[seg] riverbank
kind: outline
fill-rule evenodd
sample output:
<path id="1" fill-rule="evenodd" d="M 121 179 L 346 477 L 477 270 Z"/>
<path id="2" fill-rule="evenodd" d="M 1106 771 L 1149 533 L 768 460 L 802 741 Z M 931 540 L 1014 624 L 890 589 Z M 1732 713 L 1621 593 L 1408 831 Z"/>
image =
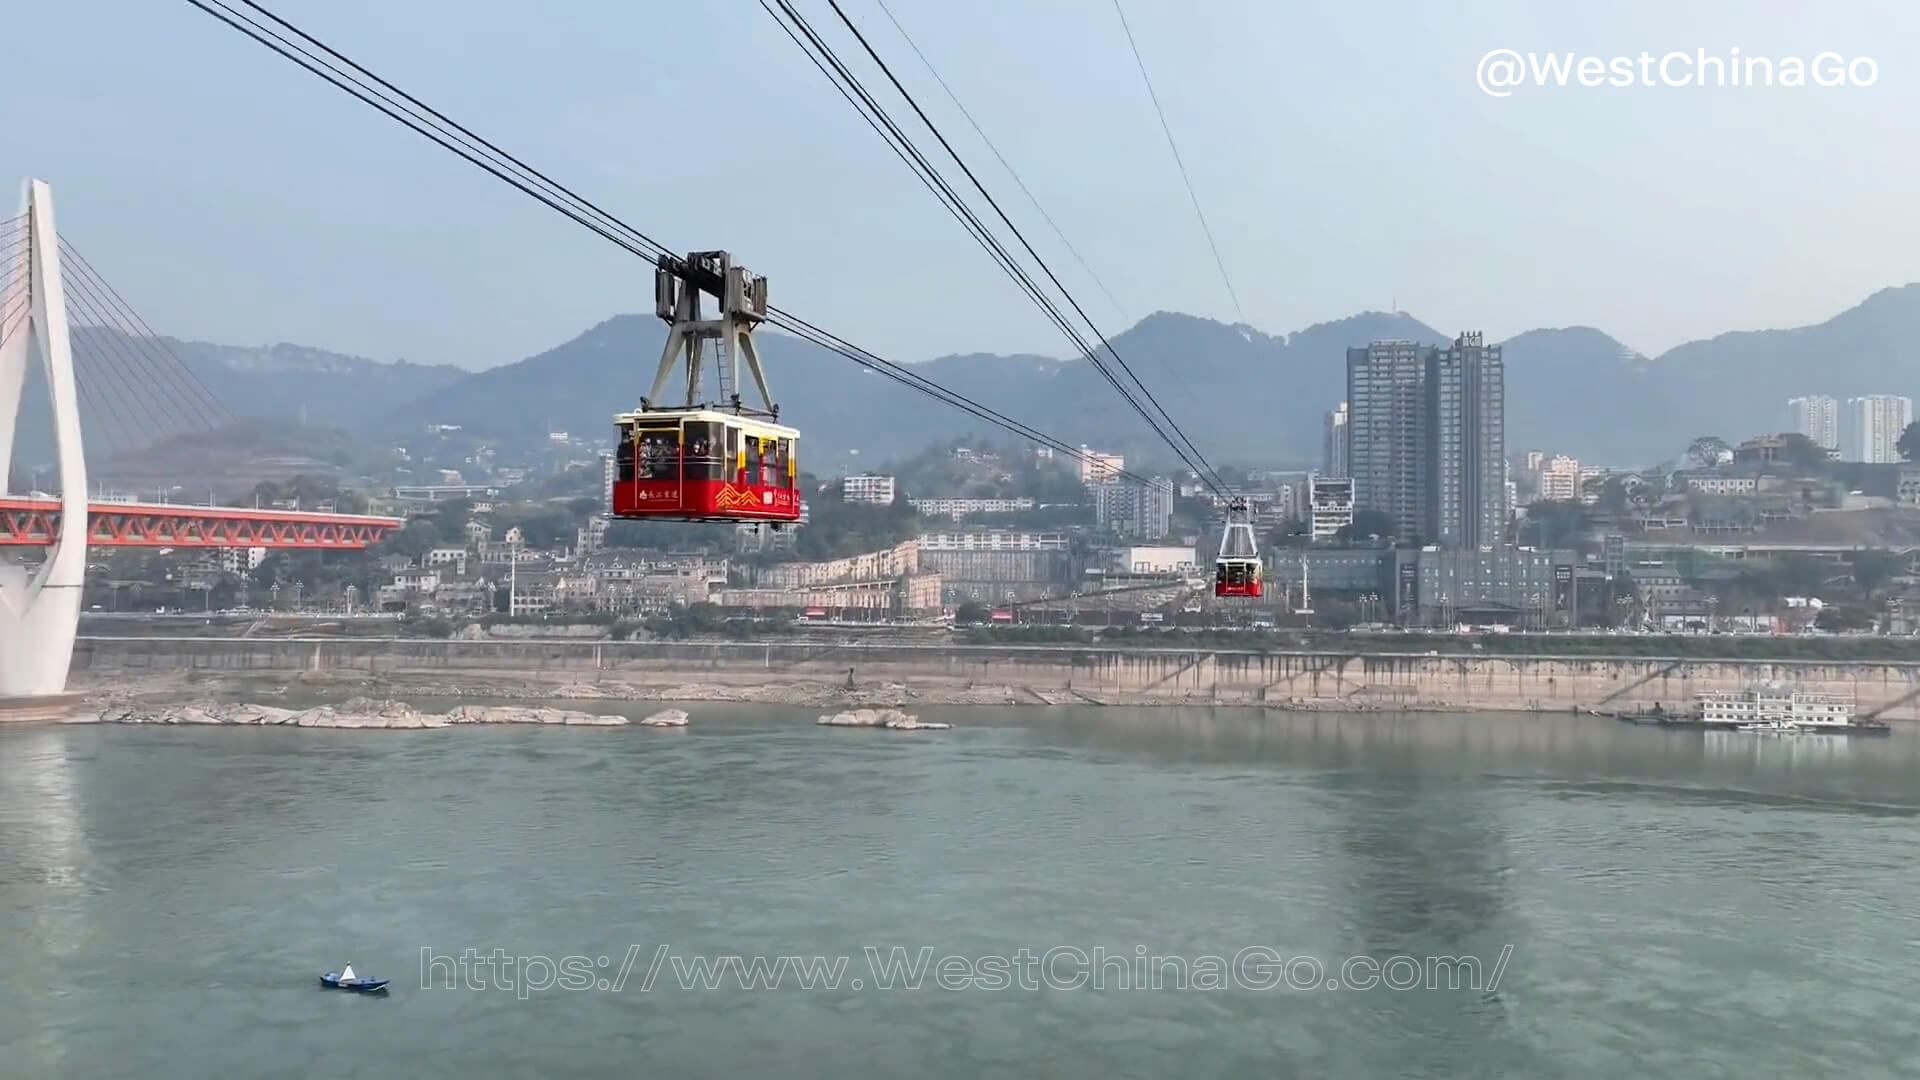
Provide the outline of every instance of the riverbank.
<path id="1" fill-rule="evenodd" d="M 1854 697 L 1862 714 L 1889 720 L 1920 720 L 1920 664 L 1887 662 L 1691 660 L 1675 658 L 1458 655 L 1321 651 L 1265 652 L 1186 648 L 890 643 L 503 641 L 311 638 L 261 639 L 82 637 L 76 646 L 72 689 L 126 700 L 145 694 L 254 700 L 283 696 L 773 703 L 835 709 L 924 705 L 1039 705 L 1236 706 L 1323 711 L 1685 712 L 1698 695 L 1775 679 Z"/>

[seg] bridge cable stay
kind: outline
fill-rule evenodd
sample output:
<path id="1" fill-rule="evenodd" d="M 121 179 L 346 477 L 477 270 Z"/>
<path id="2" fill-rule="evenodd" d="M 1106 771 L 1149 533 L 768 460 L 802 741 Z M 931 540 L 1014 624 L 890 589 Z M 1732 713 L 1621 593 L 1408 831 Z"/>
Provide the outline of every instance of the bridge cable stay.
<path id="1" fill-rule="evenodd" d="M 4 307 L 0 309 L 0 345 L 4 343 L 20 326 L 24 325 L 29 295 L 21 286 L 26 269 L 23 250 L 28 234 L 27 214 L 0 221 L 0 268 L 0 295 L 10 298 Z"/>
<path id="2" fill-rule="evenodd" d="M 108 311 L 117 313 L 123 321 L 121 325 L 135 331 L 127 336 L 153 364 L 156 371 L 165 375 L 172 390 L 194 413 L 200 422 L 214 426 L 232 422 L 236 417 L 173 348 L 168 339 L 157 333 L 125 299 L 105 276 L 96 270 L 70 241 L 62 237 L 63 267 L 71 271 L 77 265 L 79 277 L 102 294 Z"/>
<path id="3" fill-rule="evenodd" d="M 75 319 L 73 339 L 76 392 L 83 414 L 103 418 L 108 422 L 86 425 L 96 434 L 91 443 L 110 452 L 133 449 L 162 438 L 211 428 L 231 417 L 177 359 L 160 355 L 163 343 L 64 237 L 58 253 L 70 311 Z M 28 229 L 25 215 L 0 222 L 0 260 L 10 301 L 0 315 L 0 344 L 28 324 L 30 296 L 22 284 L 28 271 Z"/>
<path id="4" fill-rule="evenodd" d="M 67 287 L 68 305 L 77 321 L 73 338 L 76 382 L 99 409 L 113 415 L 114 423 L 106 426 L 111 450 L 132 449 L 189 434 L 211 430 L 224 422 L 223 410 L 210 408 L 186 386 L 177 361 L 169 361 L 153 343 L 151 328 L 123 314 L 124 301 L 109 298 L 118 295 L 62 240 L 61 255 L 62 277 Z"/>
<path id="5" fill-rule="evenodd" d="M 62 267 L 73 330 L 71 336 L 76 381 L 84 399 L 91 394 L 97 408 L 112 415 L 110 425 L 87 424 L 88 431 L 106 434 L 114 449 L 130 448 L 127 444 L 143 445 L 179 434 L 191 427 L 182 419 L 154 374 L 145 370 L 128 341 L 127 332 L 109 315 L 92 285 L 81 278 L 63 254 Z M 150 430 L 152 437 L 143 441 L 137 438 L 142 429 Z"/>
<path id="6" fill-rule="evenodd" d="M 680 257 L 659 242 L 444 115 L 253 0 L 239 1 L 331 57 L 332 61 L 220 0 L 187 0 L 197 8 L 516 189 L 649 263 L 663 257 L 679 262 Z M 872 369 L 899 383 L 1077 460 L 1093 460 L 1075 447 L 1024 424 L 834 335 L 795 315 L 769 305 L 769 321 L 818 346 Z M 1118 474 L 1142 484 L 1147 478 L 1123 470 Z"/>
<path id="7" fill-rule="evenodd" d="M 183 434 L 192 429 L 151 372 L 146 371 L 128 342 L 124 332 L 104 310 L 90 288 L 74 274 L 66 276 L 67 305 L 72 322 L 71 339 L 75 377 L 83 408 L 83 425 L 92 437 L 104 435 L 108 451 L 117 452 L 147 445 Z M 85 414 L 87 405 L 109 421 L 103 424 Z"/>
<path id="8" fill-rule="evenodd" d="M 946 193 L 949 211 L 962 218 L 962 223 L 999 253 L 1003 269 L 1012 264 L 1011 276 L 1089 360 L 1150 428 L 1216 493 L 1224 489 L 1215 470 L 1138 378 L 1066 288 L 951 145 L 835 1 L 829 3 L 884 74 L 1013 235 L 1072 308 L 1161 418 L 1157 421 L 1100 358 L 1099 350 L 1092 348 L 1037 285 L 930 163 L 828 45 L 788 0 L 775 0 L 791 25 L 813 45 L 803 47 L 819 68 L 822 57 L 838 74 L 837 84 L 845 97 L 848 88 L 866 104 L 866 110 L 900 140 L 906 154 L 923 167 L 923 182 L 930 181 Z"/>
<path id="9" fill-rule="evenodd" d="M 1194 188 L 1137 44 L 1125 15 L 1121 0 L 1113 0 L 1113 4 L 1141 76 L 1202 230 L 1234 307 L 1237 319 L 1244 324 L 1245 319 L 1240 302 Z"/>
<path id="10" fill-rule="evenodd" d="M 29 325 L 32 298 L 26 284 L 30 274 L 27 217 L 22 216 L 0 223 L 0 288 L 0 293 L 11 298 L 0 313 L 0 347 Z M 75 363 L 77 403 L 83 416 L 109 415 L 110 423 L 90 426 L 99 427 L 110 449 L 117 449 L 119 441 L 126 438 L 125 430 L 135 423 L 133 413 L 126 411 L 125 400 L 117 395 L 106 395 L 90 367 Z M 39 368 L 29 369 L 37 374 Z"/>
<path id="11" fill-rule="evenodd" d="M 75 374 L 91 373 L 131 393 L 135 420 L 127 431 L 135 447 L 218 428 L 233 420 L 227 411 L 145 322 L 67 240 L 61 240 L 61 268 L 74 306 L 87 332 L 75 335 Z M 152 438 L 140 438 L 141 432 L 150 432 Z"/>

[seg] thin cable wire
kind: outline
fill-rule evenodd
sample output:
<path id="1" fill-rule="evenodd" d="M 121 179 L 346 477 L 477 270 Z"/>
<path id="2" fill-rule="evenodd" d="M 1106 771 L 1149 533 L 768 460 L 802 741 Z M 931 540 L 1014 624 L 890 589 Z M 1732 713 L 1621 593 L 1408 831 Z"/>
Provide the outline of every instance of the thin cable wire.
<path id="1" fill-rule="evenodd" d="M 404 112 L 390 97 L 330 65 L 286 38 L 217 0 L 187 0 L 190 4 L 336 87 L 602 237 L 642 257 L 679 259 L 636 229 L 476 136 L 468 136 L 560 194 L 538 189 L 525 176 L 510 176 L 498 161 L 488 160 L 470 145 L 432 127 L 421 117 Z M 1034 430 L 991 418 L 1001 414 L 915 375 L 924 386 L 901 378 L 885 366 L 875 365 L 885 375 L 957 407 L 963 402 L 982 409 L 977 415 L 1017 434 Z M 396 95 L 433 116 L 437 113 L 271 12 L 251 0 L 241 1 L 392 90 Z M 771 306 L 769 314 L 811 326 L 784 310 Z M 845 348 L 831 348 L 838 354 L 864 364 L 859 354 Z M 1048 439 L 1046 446 L 1065 447 L 1059 440 Z M 1069 450 L 1070 456 L 1082 458 L 1078 451 Z M 568 206 L 565 198 L 579 206 Z"/>
<path id="2" fill-rule="evenodd" d="M 1153 432 L 1167 442 L 1199 474 L 1199 468 L 1155 422 L 1098 359 L 1097 355 L 1033 281 L 979 219 L 905 134 L 825 42 L 787 0 L 778 0 L 781 8 L 798 28 L 816 46 L 814 50 L 803 48 L 818 67 L 825 71 L 814 51 L 822 55 L 840 76 L 838 80 L 829 77 L 851 102 L 845 86 L 850 86 L 869 107 L 861 112 L 876 117 L 897 139 L 923 176 L 923 181 L 932 184 L 944 195 L 943 202 L 990 251 L 1001 266 L 1068 338 L 1092 360 L 1094 366 L 1125 401 L 1135 409 Z"/>
<path id="3" fill-rule="evenodd" d="M 1023 180 L 893 12 L 885 0 L 876 0 L 876 4 L 952 103 L 991 152 L 1056 237 L 1124 320 L 1129 317 L 1125 308 L 1068 238 Z M 1176 393 L 1198 412 L 1204 412 L 1204 408 L 1178 376 L 1156 358 L 1156 363 Z"/>
<path id="4" fill-rule="evenodd" d="M 218 0 L 211 1 L 231 14 L 232 18 L 215 11 L 200 0 L 188 0 L 196 6 L 302 66 L 365 102 L 373 105 L 391 117 L 549 205 L 580 223 L 607 235 L 604 229 L 599 228 L 522 184 L 500 174 L 498 170 L 455 145 L 442 133 L 428 132 L 420 126 L 419 117 L 405 117 L 388 107 L 392 102 L 381 94 L 382 101 L 378 101 L 343 82 L 338 71 L 329 65 L 325 70 L 313 62 L 312 55 L 282 35 L 270 30 Z M 310 42 L 409 102 L 419 110 L 460 131 L 470 139 L 480 142 L 496 157 L 512 163 L 525 172 L 533 174 L 549 187 L 559 191 L 576 203 L 615 225 L 661 253 L 665 253 L 664 246 L 528 166 L 523 162 L 483 139 L 361 66 L 252 0 L 240 1 L 286 27 L 294 34 Z M 264 40 L 262 33 L 272 36 L 280 45 Z M 353 81 L 364 90 L 372 90 L 363 81 Z M 236 19 L 244 22 L 261 33 L 250 31 Z M 678 257 L 666 254 L 667 258 L 678 263 Z"/>
<path id="5" fill-rule="evenodd" d="M 1161 126 L 1224 284 L 1230 296 L 1239 322 L 1244 323 L 1245 319 L 1237 293 L 1233 285 L 1182 158 L 1126 17 L 1120 0 L 1113 0 L 1114 7 L 1121 23 L 1140 74 L 1146 87 Z"/>
<path id="6" fill-rule="evenodd" d="M 1067 338 L 1086 354 L 1090 348 L 1020 265 L 933 166 L 857 79 L 785 0 L 776 0 L 833 66 L 833 73 L 764 0 L 761 4 L 803 52 L 880 135 L 945 207 Z M 1123 398 L 1137 410 L 1157 436 L 1166 437 L 1117 380 L 1097 359 L 1093 366 Z"/>
<path id="7" fill-rule="evenodd" d="M 875 0 L 889 21 L 926 68 L 928 72 L 1006 171 L 1059 241 L 1107 298 L 1121 318 L 1128 317 L 1125 308 L 1078 251 L 1024 182 L 1019 174 L 1001 152 L 897 18 L 885 0 Z"/>
<path id="8" fill-rule="evenodd" d="M 1116 387 L 1148 424 L 1208 486 L 1218 492 L 1224 488 L 1215 470 L 1114 348 L 1076 299 L 1024 236 L 912 95 L 899 80 L 836 0 L 828 0 L 829 5 L 868 55 L 939 143 L 1080 318 L 1101 342 L 1107 352 L 1128 376 L 1173 432 L 1171 436 L 1159 426 L 1132 395 L 1120 387 Z M 1087 347 L 1087 356 L 1099 365 L 1098 352 Z M 804 23 L 785 0 L 780 0 L 783 7 Z M 1076 333 L 1069 336 L 1085 346 Z"/>

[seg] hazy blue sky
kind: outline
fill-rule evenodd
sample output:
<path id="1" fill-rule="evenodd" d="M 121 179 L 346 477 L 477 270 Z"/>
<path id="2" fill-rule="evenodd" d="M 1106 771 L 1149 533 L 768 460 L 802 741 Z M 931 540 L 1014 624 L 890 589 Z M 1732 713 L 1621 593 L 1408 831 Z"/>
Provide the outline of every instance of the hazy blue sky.
<path id="1" fill-rule="evenodd" d="M 1920 280 L 1918 6 L 1910 3 L 1508 3 L 1440 4 L 1127 1 L 1127 10 L 1251 323 L 1273 334 L 1397 303 L 1438 329 L 1482 328 L 1497 339 L 1535 326 L 1596 325 L 1647 353 L 1727 330 L 1817 323 L 1885 286 Z M 378 357 L 489 366 L 541 351 L 615 312 L 651 309 L 651 273 L 628 256 L 178 1 L 33 0 L 12 11 L 0 86 L 0 177 L 39 176 L 53 181 L 63 230 L 161 332 L 231 343 L 290 341 Z M 751 0 L 665 3 L 645 0 L 280 0 L 277 10 L 678 249 L 724 246 L 771 279 L 776 302 L 899 360 L 965 350 L 1064 352 L 1063 344 Z M 842 0 L 1110 332 L 1157 308 L 1234 318 L 1108 0 L 890 0 L 896 13 L 1124 305 L 1124 319 L 1079 273 L 888 25 L 874 0 Z M 1610 56 L 1737 48 L 1746 56 L 1873 56 L 1879 67 L 1874 87 L 1522 87 L 1500 100 L 1475 88 L 1475 63 L 1492 48 Z M 800 0 L 817 26 L 837 25 L 823 0 Z"/>

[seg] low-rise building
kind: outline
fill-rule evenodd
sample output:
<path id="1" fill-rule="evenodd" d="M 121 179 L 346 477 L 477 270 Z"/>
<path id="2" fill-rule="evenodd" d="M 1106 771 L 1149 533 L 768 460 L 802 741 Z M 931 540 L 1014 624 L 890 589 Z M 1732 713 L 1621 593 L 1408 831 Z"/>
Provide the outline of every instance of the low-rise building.
<path id="1" fill-rule="evenodd" d="M 878 505 L 892 505 L 896 497 L 896 478 L 890 475 L 860 474 L 848 476 L 842 479 L 842 497 L 845 502 Z"/>
<path id="2" fill-rule="evenodd" d="M 1181 574 L 1190 575 L 1199 572 L 1196 548 L 1189 546 L 1134 546 L 1117 549 L 1113 565 L 1116 571 L 1123 574 L 1159 575 Z"/>
<path id="3" fill-rule="evenodd" d="M 1352 525 L 1354 514 L 1354 482 L 1351 478 L 1312 476 L 1308 482 L 1308 515 L 1311 542 L 1322 544 L 1334 541 L 1341 531 Z"/>
<path id="4" fill-rule="evenodd" d="M 463 547 L 438 547 L 429 550 L 422 558 L 424 567 L 440 569 L 457 577 L 465 577 L 469 556 L 468 550 Z"/>
<path id="5" fill-rule="evenodd" d="M 966 498 L 932 497 L 928 498 L 909 498 L 908 503 L 922 515 L 951 517 L 955 521 L 972 514 L 1005 514 L 1036 509 L 1036 501 L 1031 497 L 999 498 Z"/>

